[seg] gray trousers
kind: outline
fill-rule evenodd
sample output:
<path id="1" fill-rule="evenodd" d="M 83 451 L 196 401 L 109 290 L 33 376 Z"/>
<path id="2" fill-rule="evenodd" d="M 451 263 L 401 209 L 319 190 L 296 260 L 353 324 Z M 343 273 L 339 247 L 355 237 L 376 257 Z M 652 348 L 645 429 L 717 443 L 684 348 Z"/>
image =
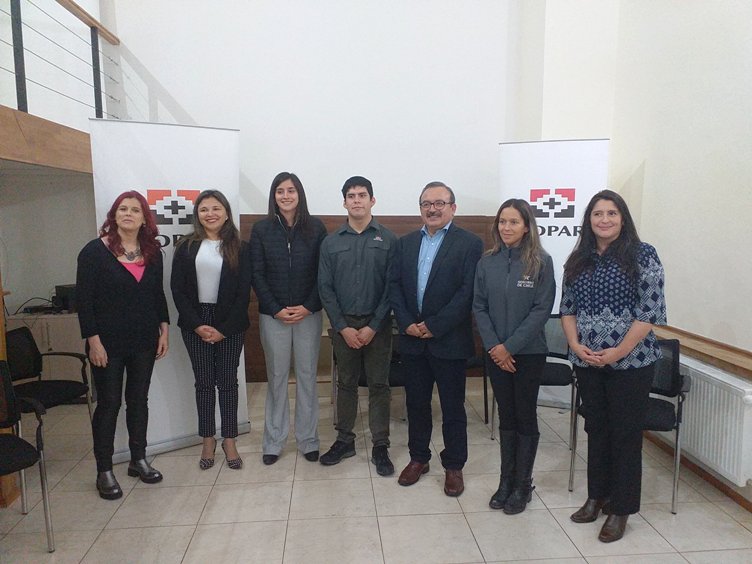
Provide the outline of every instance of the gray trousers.
<path id="1" fill-rule="evenodd" d="M 319 450 L 318 423 L 319 409 L 316 378 L 322 328 L 322 313 L 319 311 L 308 316 L 298 323 L 291 325 L 285 324 L 271 316 L 263 314 L 259 316 L 260 335 L 266 362 L 268 383 L 265 410 L 265 423 L 262 447 L 264 454 L 278 455 L 282 452 L 288 436 L 290 424 L 290 413 L 288 393 L 288 382 L 292 355 L 294 354 L 296 385 L 295 418 L 295 433 L 298 449 L 303 453 Z"/>
<path id="2" fill-rule="evenodd" d="M 359 349 L 351 349 L 339 333 L 333 334 L 333 347 L 336 358 L 338 375 L 337 414 L 337 422 L 338 440 L 351 444 L 357 435 L 353 432 L 358 410 L 358 385 L 361 373 L 364 369 L 369 392 L 369 425 L 372 436 L 373 446 L 389 446 L 389 426 L 391 391 L 389 383 L 392 337 L 392 324 L 386 321 L 369 344 Z M 359 329 L 367 325 L 370 320 L 368 316 L 346 316 L 347 326 Z"/>

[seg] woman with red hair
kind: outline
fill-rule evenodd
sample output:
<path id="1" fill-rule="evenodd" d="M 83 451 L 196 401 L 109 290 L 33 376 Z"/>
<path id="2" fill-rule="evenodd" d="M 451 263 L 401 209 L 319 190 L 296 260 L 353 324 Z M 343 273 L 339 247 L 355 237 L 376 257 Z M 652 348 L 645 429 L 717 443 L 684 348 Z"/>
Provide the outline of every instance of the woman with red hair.
<path id="1" fill-rule="evenodd" d="M 76 287 L 79 322 L 92 368 L 94 383 L 97 393 L 97 405 L 92 422 L 94 450 L 98 471 L 96 485 L 100 496 L 105 499 L 116 499 L 122 497 L 122 490 L 112 471 L 115 429 L 123 391 L 123 376 L 127 374 L 125 385 L 126 417 L 131 457 L 127 475 L 140 478 L 145 484 L 162 481 L 162 475 L 145 460 L 148 416 L 148 393 L 154 361 L 166 355 L 168 348 L 168 310 L 163 288 L 163 266 L 161 249 L 156 239 L 158 231 L 147 202 L 137 191 L 128 191 L 118 196 L 109 211 L 97 238 L 88 243 L 79 254 Z"/>

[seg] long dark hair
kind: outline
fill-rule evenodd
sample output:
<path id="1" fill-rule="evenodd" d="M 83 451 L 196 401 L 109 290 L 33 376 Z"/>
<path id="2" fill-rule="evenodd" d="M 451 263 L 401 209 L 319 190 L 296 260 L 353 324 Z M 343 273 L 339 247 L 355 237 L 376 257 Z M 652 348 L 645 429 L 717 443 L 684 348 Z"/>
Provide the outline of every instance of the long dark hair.
<path id="1" fill-rule="evenodd" d="M 528 231 L 524 235 L 520 243 L 521 259 L 526 268 L 524 273 L 535 280 L 543 265 L 542 255 L 544 250 L 541 244 L 534 213 L 528 202 L 523 199 L 512 198 L 505 201 L 500 207 L 496 215 L 493 225 L 492 237 L 494 245 L 486 254 L 497 254 L 504 246 L 498 229 L 501 212 L 507 208 L 513 208 L 519 212 Z"/>
<path id="2" fill-rule="evenodd" d="M 200 222 L 198 210 L 202 201 L 208 198 L 215 198 L 224 207 L 227 214 L 227 220 L 223 225 L 218 234 L 221 241 L 219 252 L 232 271 L 236 271 L 238 267 L 241 244 L 240 234 L 238 229 L 234 223 L 231 207 L 227 199 L 222 192 L 215 190 L 205 190 L 199 194 L 194 203 L 193 214 L 193 232 L 185 236 L 178 241 L 177 246 L 181 245 L 187 242 L 190 246 L 195 243 L 199 243 L 207 238 L 206 230 Z"/>
<path id="3" fill-rule="evenodd" d="M 298 203 L 295 214 L 293 225 L 297 225 L 303 232 L 309 232 L 309 221 L 310 215 L 307 204 L 307 200 L 304 188 L 299 178 L 296 174 L 289 172 L 281 172 L 276 175 L 271 184 L 268 203 L 268 218 L 274 222 L 279 215 L 281 220 L 285 219 L 281 217 L 275 196 L 276 190 L 280 184 L 287 180 L 291 181 L 296 189 L 298 196 Z"/>
<path id="4" fill-rule="evenodd" d="M 159 232 L 148 203 L 142 194 L 134 190 L 124 192 L 117 197 L 107 213 L 106 218 L 99 231 L 99 236 L 105 239 L 110 250 L 117 256 L 123 255 L 125 252 L 116 222 L 116 213 L 123 200 L 129 198 L 136 199 L 140 204 L 145 223 L 140 227 L 137 238 L 145 266 L 150 264 L 162 249 L 156 239 Z"/>
<path id="5" fill-rule="evenodd" d="M 633 220 L 626 203 L 622 197 L 614 191 L 606 189 L 595 194 L 589 203 L 585 211 L 579 238 L 576 246 L 568 258 L 564 266 L 564 281 L 570 283 L 581 274 L 592 269 L 594 265 L 594 254 L 597 242 L 591 223 L 591 215 L 596 204 L 603 199 L 613 202 L 622 217 L 622 226 L 618 238 L 611 243 L 604 254 L 613 257 L 627 275 L 634 280 L 638 274 L 637 253 L 639 248 L 640 240 Z"/>

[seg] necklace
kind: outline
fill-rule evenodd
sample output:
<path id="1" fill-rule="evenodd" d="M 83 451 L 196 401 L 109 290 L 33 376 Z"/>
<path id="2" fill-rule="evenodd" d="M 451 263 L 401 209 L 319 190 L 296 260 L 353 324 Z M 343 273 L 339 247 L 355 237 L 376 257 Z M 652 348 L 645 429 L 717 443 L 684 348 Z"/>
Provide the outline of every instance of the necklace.
<path id="1" fill-rule="evenodd" d="M 136 247 L 133 251 L 129 252 L 124 249 L 124 255 L 126 259 L 130 261 L 134 261 L 138 258 L 142 256 L 141 250 L 140 247 Z"/>

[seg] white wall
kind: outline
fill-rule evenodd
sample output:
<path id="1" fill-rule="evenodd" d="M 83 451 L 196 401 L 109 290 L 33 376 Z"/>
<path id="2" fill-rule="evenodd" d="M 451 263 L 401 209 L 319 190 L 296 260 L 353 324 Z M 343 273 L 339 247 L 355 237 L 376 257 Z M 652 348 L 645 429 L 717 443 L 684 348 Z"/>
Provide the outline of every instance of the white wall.
<path id="1" fill-rule="evenodd" d="M 610 183 L 627 197 L 637 218 L 641 236 L 656 246 L 667 271 L 668 323 L 720 341 L 752 351 L 752 299 L 752 260 L 749 255 L 752 244 L 752 37 L 750 33 L 752 6 L 749 2 L 661 2 L 629 0 L 621 3 Z"/>
<path id="2" fill-rule="evenodd" d="M 120 51 L 128 66 L 156 78 L 146 81 L 150 96 L 156 93 L 167 112 L 160 119 L 184 118 L 199 124 L 241 129 L 241 213 L 265 212 L 269 183 L 280 170 L 297 171 L 307 188 L 313 213 L 342 213 L 340 188 L 347 177 L 360 173 L 374 181 L 378 214 L 417 213 L 418 190 L 428 181 L 440 179 L 459 189 L 459 213 L 485 213 L 497 203 L 498 167 L 497 143 L 505 138 L 508 2 L 478 0 L 469 4 L 448 0 L 366 2 L 281 0 L 208 2 L 173 0 L 154 2 L 131 0 L 103 5 L 102 19 L 121 39 L 126 52 Z"/>
<path id="3" fill-rule="evenodd" d="M 541 132 L 541 139 L 577 139 L 610 138 L 613 117 L 615 61 L 617 45 L 619 0 L 556 0 L 546 2 L 545 16 Z"/>
<path id="4" fill-rule="evenodd" d="M 92 176 L 83 174 L 68 173 L 36 167 L 36 171 L 17 170 L 10 173 L 0 169 L 0 265 L 4 289 L 13 292 L 4 300 L 11 314 L 25 301 L 32 297 L 50 298 L 56 284 L 75 284 L 77 254 L 84 244 L 96 236 Z M 29 305 L 43 305 L 39 300 Z"/>
<path id="5" fill-rule="evenodd" d="M 429 180 L 442 179 L 457 188 L 460 214 L 492 214 L 498 204 L 498 142 L 542 138 L 611 137 L 610 186 L 626 196 L 644 239 L 656 245 L 666 267 L 670 324 L 743 348 L 752 349 L 751 316 L 752 265 L 747 250 L 752 244 L 750 181 L 752 172 L 752 40 L 748 31 L 752 5 L 739 1 L 678 3 L 667 0 L 532 0 L 457 2 L 453 0 L 365 2 L 284 0 L 177 1 L 101 0 L 101 18 L 124 42 L 117 50 L 126 96 L 110 107 L 132 118 L 241 128 L 241 213 L 263 213 L 270 179 L 281 169 L 298 171 L 307 187 L 313 213 L 340 213 L 340 185 L 350 174 L 365 174 L 376 183 L 377 214 L 413 214 L 418 188 Z M 0 229 L 8 249 L 28 245 L 6 222 L 20 220 L 6 209 L 5 186 L 0 196 Z M 72 215 L 73 199 L 51 200 L 63 219 Z M 59 261 L 73 264 L 79 245 Z M 34 277 L 19 286 L 33 288 Z M 96 229 L 92 219 L 82 232 Z M 91 194 L 79 193 L 90 206 Z"/>
<path id="6" fill-rule="evenodd" d="M 90 29 L 56 2 L 40 0 L 33 3 L 21 1 L 22 28 L 27 82 L 27 96 L 29 113 L 81 130 L 88 130 L 87 119 L 94 116 L 94 102 L 93 77 L 91 62 Z M 0 68 L 0 104 L 17 109 L 17 101 L 14 75 Z M 5 12 L 10 14 L 10 1 L 2 0 L 0 4 L 5 11 L 0 13 L 0 36 L 12 44 L 11 19 Z M 0 67 L 14 71 L 13 48 L 0 42 Z M 95 18 L 99 18 L 99 0 L 77 0 L 77 4 Z"/>

